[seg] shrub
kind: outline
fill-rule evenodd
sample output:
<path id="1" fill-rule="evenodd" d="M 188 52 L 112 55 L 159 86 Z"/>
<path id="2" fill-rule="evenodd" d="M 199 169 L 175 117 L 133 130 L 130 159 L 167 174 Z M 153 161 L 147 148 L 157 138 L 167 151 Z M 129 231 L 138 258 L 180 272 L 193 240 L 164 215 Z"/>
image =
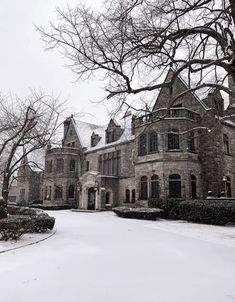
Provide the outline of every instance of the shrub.
<path id="1" fill-rule="evenodd" d="M 7 208 L 8 214 L 13 215 L 28 215 L 33 216 L 31 215 L 36 215 L 40 212 L 38 210 L 29 208 L 28 207 L 14 206 L 8 206 Z"/>
<path id="2" fill-rule="evenodd" d="M 41 210 L 32 209 L 24 207 L 10 206 L 9 205 L 8 210 L 10 217 L 6 218 L 0 220 L 0 235 L 2 240 L 7 240 L 11 239 L 16 240 L 20 238 L 24 233 L 33 233 L 35 232 L 40 233 L 45 232 L 53 229 L 55 222 L 55 218 L 50 216 L 46 213 Z"/>
<path id="3" fill-rule="evenodd" d="M 36 215 L 31 217 L 32 221 L 32 228 L 31 232 L 36 232 L 40 233 L 45 232 L 49 230 L 52 230 L 54 226 L 55 222 L 55 218 L 50 216 L 49 215 L 45 213 L 40 213 L 42 214 Z"/>
<path id="4" fill-rule="evenodd" d="M 0 220 L 0 228 L 1 240 L 5 240 L 6 241 L 10 239 L 13 240 L 18 240 L 24 233 L 29 232 L 29 231 L 32 227 L 32 222 L 30 218 L 31 217 L 21 216 L 11 216 L 8 218 L 4 218 Z"/>
<path id="5" fill-rule="evenodd" d="M 117 208 L 113 208 L 114 213 L 118 215 L 119 217 L 128 218 L 142 219 L 149 220 L 155 220 L 160 217 L 163 210 L 155 208 L 138 208 L 120 207 L 115 207 Z"/>
<path id="6" fill-rule="evenodd" d="M 220 199 L 215 200 L 208 199 L 206 200 L 182 201 L 179 205 L 179 215 L 180 219 L 195 222 L 203 223 L 207 224 L 222 225 L 229 224 L 227 223 L 235 224 L 235 202 L 230 200 Z"/>
<path id="7" fill-rule="evenodd" d="M 160 200 L 156 200 L 156 207 L 157 207 L 164 210 L 162 213 L 162 218 L 169 219 L 179 219 L 179 205 L 182 201 L 182 199 L 174 199 L 172 198 L 165 201 Z"/>

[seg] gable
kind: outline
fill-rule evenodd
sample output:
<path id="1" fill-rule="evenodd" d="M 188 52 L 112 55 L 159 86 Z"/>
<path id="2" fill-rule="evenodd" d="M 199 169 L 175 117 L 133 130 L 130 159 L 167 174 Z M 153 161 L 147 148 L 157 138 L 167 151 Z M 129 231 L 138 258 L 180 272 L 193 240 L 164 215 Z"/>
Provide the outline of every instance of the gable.
<path id="1" fill-rule="evenodd" d="M 191 92 L 188 92 L 174 102 L 171 107 L 176 107 L 181 106 L 198 113 L 201 114 L 207 109 L 206 105 L 201 101 L 199 100 L 195 94 Z M 171 94 L 170 93 L 170 88 L 164 87 L 160 90 L 160 91 L 157 99 L 153 108 L 153 111 L 157 110 L 161 108 L 166 108 L 169 106 Z M 173 98 L 174 98 L 189 89 L 188 88 L 185 82 L 179 77 L 177 77 L 173 85 L 172 90 Z M 172 77 L 173 73 L 172 69 L 170 69 L 165 79 L 165 82 L 169 82 Z"/>

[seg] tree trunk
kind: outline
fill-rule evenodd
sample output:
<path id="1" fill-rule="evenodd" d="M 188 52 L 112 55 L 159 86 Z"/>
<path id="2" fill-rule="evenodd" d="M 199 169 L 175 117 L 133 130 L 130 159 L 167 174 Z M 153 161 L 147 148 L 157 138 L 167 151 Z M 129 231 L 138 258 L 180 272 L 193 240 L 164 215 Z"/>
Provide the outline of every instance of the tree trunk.
<path id="1" fill-rule="evenodd" d="M 0 200 L 0 219 L 8 217 L 7 216 L 7 204 L 9 192 L 9 178 L 4 175 L 2 191 L 2 196 Z"/>

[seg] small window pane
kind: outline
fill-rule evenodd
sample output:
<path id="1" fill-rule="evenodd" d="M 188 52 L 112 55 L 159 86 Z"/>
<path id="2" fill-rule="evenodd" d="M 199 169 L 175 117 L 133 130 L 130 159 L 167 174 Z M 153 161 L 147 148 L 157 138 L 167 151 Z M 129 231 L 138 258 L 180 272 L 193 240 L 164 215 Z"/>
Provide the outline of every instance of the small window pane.
<path id="1" fill-rule="evenodd" d="M 141 134 L 139 137 L 139 154 L 140 156 L 148 154 L 147 153 L 147 135 L 145 134 Z"/>
<path id="2" fill-rule="evenodd" d="M 177 129 L 171 129 L 168 133 L 168 150 L 179 150 L 180 146 L 179 148 L 179 130 Z"/>
<path id="3" fill-rule="evenodd" d="M 149 152 L 157 152 L 158 150 L 158 136 L 156 132 L 154 131 L 155 132 L 151 132 L 149 135 Z"/>

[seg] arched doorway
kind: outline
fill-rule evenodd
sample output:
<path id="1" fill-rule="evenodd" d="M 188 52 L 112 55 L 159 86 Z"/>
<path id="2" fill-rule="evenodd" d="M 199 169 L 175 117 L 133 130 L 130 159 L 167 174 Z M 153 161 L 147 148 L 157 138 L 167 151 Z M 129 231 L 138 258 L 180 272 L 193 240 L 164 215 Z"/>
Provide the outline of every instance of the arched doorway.
<path id="1" fill-rule="evenodd" d="M 95 198 L 96 192 L 93 187 L 92 187 L 88 189 L 88 210 L 95 210 Z"/>

